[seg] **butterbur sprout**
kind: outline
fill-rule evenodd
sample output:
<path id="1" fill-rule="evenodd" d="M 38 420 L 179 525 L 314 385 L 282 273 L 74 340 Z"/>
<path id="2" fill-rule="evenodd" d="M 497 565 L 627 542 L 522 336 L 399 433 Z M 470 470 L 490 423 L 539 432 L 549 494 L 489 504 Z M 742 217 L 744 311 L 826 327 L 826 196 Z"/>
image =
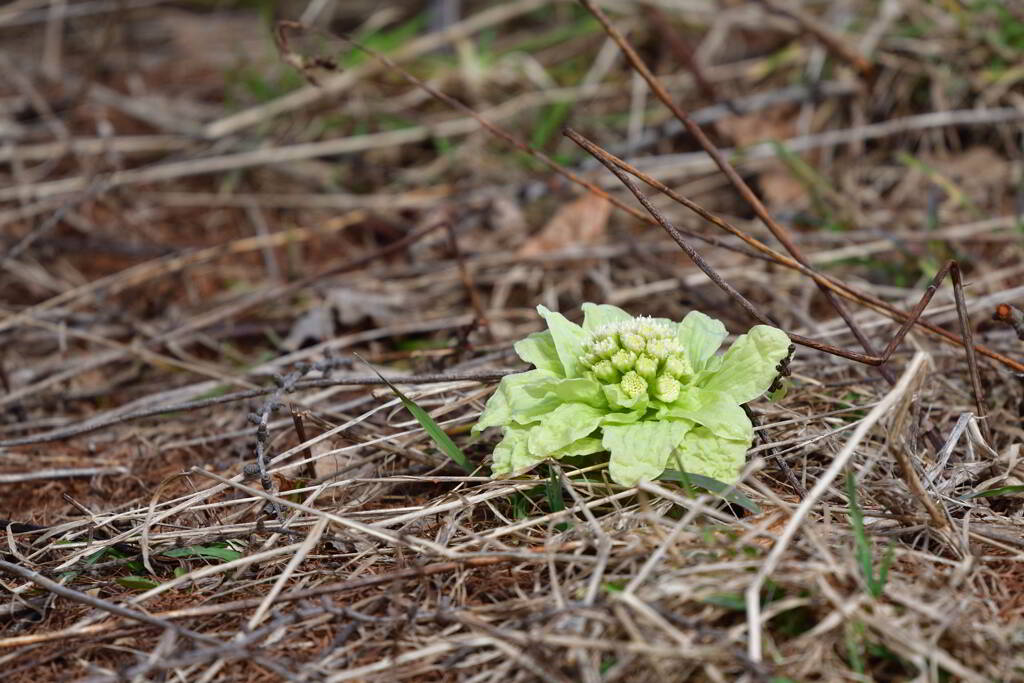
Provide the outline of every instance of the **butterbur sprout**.
<path id="1" fill-rule="evenodd" d="M 625 486 L 657 478 L 668 466 L 728 483 L 736 481 L 753 438 L 753 427 L 741 405 L 762 395 L 773 384 L 779 363 L 788 356 L 790 341 L 783 331 L 761 324 L 738 338 L 723 355 L 715 355 L 727 333 L 722 323 L 694 310 L 680 322 L 633 316 L 614 306 L 585 303 L 582 327 L 541 305 L 537 308 L 549 327 L 515 344 L 516 353 L 535 369 L 504 377 L 472 431 L 476 434 L 489 427 L 501 427 L 504 437 L 494 449 L 492 472 L 497 478 L 522 474 L 546 459 L 608 452 L 610 479 Z"/>

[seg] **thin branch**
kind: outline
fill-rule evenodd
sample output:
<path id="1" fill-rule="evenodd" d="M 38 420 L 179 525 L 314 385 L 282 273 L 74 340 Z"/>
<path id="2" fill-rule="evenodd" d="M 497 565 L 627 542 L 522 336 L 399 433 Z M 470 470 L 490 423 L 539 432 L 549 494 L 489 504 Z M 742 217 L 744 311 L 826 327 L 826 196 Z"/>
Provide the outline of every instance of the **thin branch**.
<path id="1" fill-rule="evenodd" d="M 277 392 L 278 387 L 235 392 L 216 397 L 148 408 L 96 421 L 91 420 L 75 425 L 35 435 L 0 441 L 0 447 L 9 447 L 43 443 L 71 438 L 135 420 L 173 412 L 198 410 L 217 405 L 264 396 Z M 495 382 L 513 371 L 493 371 L 489 372 L 392 376 L 385 379 L 375 376 L 355 376 L 335 378 L 320 378 L 299 380 L 284 393 L 292 393 L 305 389 L 341 386 L 360 386 L 385 385 L 387 381 L 397 385 L 410 384 L 427 384 L 468 381 L 479 382 Z"/>

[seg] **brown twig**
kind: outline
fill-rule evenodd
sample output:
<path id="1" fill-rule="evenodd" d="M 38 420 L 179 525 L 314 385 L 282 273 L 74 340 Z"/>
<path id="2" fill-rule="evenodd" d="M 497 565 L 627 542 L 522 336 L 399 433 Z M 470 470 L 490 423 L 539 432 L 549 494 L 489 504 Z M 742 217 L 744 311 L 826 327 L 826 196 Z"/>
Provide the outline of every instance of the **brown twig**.
<path id="1" fill-rule="evenodd" d="M 772 11 L 788 16 L 798 23 L 803 30 L 812 35 L 829 50 L 851 66 L 865 83 L 872 84 L 877 75 L 877 71 L 873 63 L 834 32 L 828 27 L 810 15 L 786 2 L 779 0 L 757 0 Z"/>
<path id="2" fill-rule="evenodd" d="M 178 635 L 206 643 L 221 644 L 218 640 L 212 637 L 187 629 L 165 619 L 132 609 L 74 590 L 52 580 L 33 570 L 0 559 L 0 571 L 29 581 L 52 593 L 69 600 L 76 602 L 131 620 L 173 631 Z"/>
<path id="3" fill-rule="evenodd" d="M 459 246 L 454 226 L 449 222 L 447 228 L 450 247 L 457 262 L 461 279 L 468 296 L 475 315 L 475 322 L 485 333 L 489 341 L 493 343 L 495 338 L 478 292 L 465 261 L 463 254 Z"/>
<path id="4" fill-rule="evenodd" d="M 605 13 L 590 0 L 579 0 L 582 5 L 597 18 L 607 33 L 622 50 L 630 64 L 644 79 L 653 92 L 681 123 L 707 153 L 745 201 L 779 241 L 796 260 L 810 268 L 809 264 L 784 227 L 773 218 L 761 201 L 703 131 L 675 101 L 622 34 L 614 26 Z M 860 330 L 842 303 L 831 290 L 815 282 L 835 311 L 839 314 L 869 356 L 877 356 L 872 344 Z M 881 363 L 872 363 L 879 367 L 879 371 L 892 386 L 897 378 L 885 366 Z"/>
<path id="5" fill-rule="evenodd" d="M 262 388 L 236 392 L 216 397 L 144 409 L 98 421 L 92 421 L 35 435 L 0 441 L 0 447 L 10 447 L 41 443 L 71 438 L 130 421 L 172 412 L 196 410 L 231 402 L 264 396 L 276 392 L 278 388 Z M 312 388 L 324 388 L 338 386 L 384 385 L 389 381 L 395 384 L 428 384 L 455 381 L 470 381 L 487 382 L 498 381 L 510 372 L 491 372 L 437 374 L 390 377 L 385 380 L 375 376 L 363 376 L 304 379 L 297 381 L 286 393 Z"/>
<path id="6" fill-rule="evenodd" d="M 349 37 L 323 33 L 323 35 L 343 41 L 371 56 L 438 100 L 470 117 L 491 134 L 543 164 L 552 171 L 592 193 L 605 199 L 613 205 L 645 223 L 654 224 L 653 220 L 642 212 L 628 205 L 578 174 L 566 168 L 543 152 L 534 148 L 521 139 L 487 119 L 460 101 L 437 89 L 417 77 L 391 59 Z M 743 254 L 753 258 L 762 258 L 758 254 L 706 235 L 682 229 L 682 233 L 706 243 Z"/>
<path id="7" fill-rule="evenodd" d="M 1012 327 L 1020 340 L 1024 341 L 1024 311 L 1010 304 L 1000 304 L 996 309 L 993 315 L 993 319 L 1008 325 Z"/>
<path id="8" fill-rule="evenodd" d="M 308 439 L 305 428 L 302 414 L 295 410 L 295 406 L 290 406 L 290 411 L 293 421 L 293 425 L 300 443 L 305 443 Z M 306 447 L 301 451 L 302 459 L 306 461 L 305 466 L 306 476 L 311 480 L 315 480 L 317 477 L 314 463 L 312 461 L 312 452 L 310 447 Z"/>
<path id="9" fill-rule="evenodd" d="M 681 204 L 712 224 L 736 236 L 772 261 L 801 273 L 846 299 L 862 304 L 898 322 L 905 322 L 912 319 L 913 315 L 896 308 L 889 303 L 855 289 L 849 285 L 817 271 L 775 250 L 689 199 L 684 197 L 662 183 L 593 143 L 572 129 L 568 129 L 563 133 L 603 163 L 610 163 Z M 964 338 L 918 317 L 914 324 L 938 336 L 949 343 L 964 347 Z M 974 345 L 975 351 L 1019 372 L 1024 372 L 1024 364 L 981 345 Z"/>

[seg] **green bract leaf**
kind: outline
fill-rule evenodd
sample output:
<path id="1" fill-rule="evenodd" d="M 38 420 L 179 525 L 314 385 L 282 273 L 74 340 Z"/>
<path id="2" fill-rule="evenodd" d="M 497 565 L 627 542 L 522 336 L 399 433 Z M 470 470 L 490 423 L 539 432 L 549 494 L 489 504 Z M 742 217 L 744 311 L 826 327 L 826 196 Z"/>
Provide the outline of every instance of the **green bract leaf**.
<path id="1" fill-rule="evenodd" d="M 730 484 L 736 481 L 745 459 L 745 455 L 750 445 L 750 441 L 725 439 L 717 436 L 704 426 L 699 426 L 686 433 L 676 453 L 668 464 L 680 470 L 705 476 Z"/>
<path id="2" fill-rule="evenodd" d="M 492 475 L 496 477 L 501 476 L 510 476 L 522 473 L 537 465 L 544 460 L 544 456 L 538 457 L 532 456 L 529 452 L 527 445 L 530 428 L 509 426 L 505 428 L 504 437 L 495 447 L 493 454 Z"/>
<path id="3" fill-rule="evenodd" d="M 650 401 L 648 394 L 644 393 L 631 397 L 624 392 L 619 385 L 602 385 L 601 388 L 609 404 L 614 410 L 625 411 L 642 411 L 646 409 Z"/>
<path id="4" fill-rule="evenodd" d="M 691 428 L 693 423 L 685 421 L 669 421 L 647 421 L 630 425 L 614 425 L 603 427 L 603 445 L 610 452 L 609 473 L 613 480 L 625 486 L 632 486 L 641 480 L 653 480 L 664 470 L 670 455 Z"/>
<path id="5" fill-rule="evenodd" d="M 667 417 L 684 418 L 701 424 L 718 436 L 729 439 L 751 441 L 753 437 L 753 427 L 743 408 L 721 392 L 690 387 L 677 402 L 659 411 L 659 417 Z"/>
<path id="6" fill-rule="evenodd" d="M 582 377 L 569 379 L 547 378 L 524 386 L 523 390 L 533 397 L 539 399 L 544 399 L 553 397 L 560 402 L 578 402 L 601 408 L 607 407 L 607 401 L 599 383 L 592 378 Z"/>
<path id="7" fill-rule="evenodd" d="M 634 318 L 625 311 L 615 306 L 607 304 L 595 304 L 587 302 L 582 305 L 582 309 L 584 313 L 583 329 L 587 332 L 594 332 L 604 325 L 628 321 Z"/>
<path id="8" fill-rule="evenodd" d="M 707 361 L 716 352 L 727 335 L 726 327 L 719 321 L 714 319 L 699 311 L 690 311 L 679 325 L 678 338 L 689 358 L 691 364 L 695 372 L 703 370 Z"/>
<path id="9" fill-rule="evenodd" d="M 588 455 L 604 450 L 601 439 L 594 437 L 586 437 L 577 440 L 562 448 L 550 454 L 549 457 L 556 459 L 564 457 Z"/>
<path id="10" fill-rule="evenodd" d="M 777 365 L 788 355 L 789 339 L 785 333 L 776 328 L 764 325 L 758 325 L 751 329 L 749 333 L 740 336 L 724 355 L 721 368 L 705 381 L 702 388 L 722 392 L 737 404 L 745 403 L 758 397 L 767 390 L 777 375 Z"/>
<path id="11" fill-rule="evenodd" d="M 529 414 L 541 415 L 559 403 L 558 398 L 545 398 L 543 391 L 539 397 L 530 392 L 526 391 L 526 387 L 535 384 L 549 384 L 555 377 L 545 370 L 532 370 L 527 372 L 508 375 L 502 378 L 496 391 L 488 401 L 483 412 L 471 431 L 476 434 L 489 427 L 509 425 L 514 420 L 530 422 Z"/>
<path id="12" fill-rule="evenodd" d="M 540 425 L 531 429 L 528 442 L 529 451 L 533 456 L 545 457 L 592 433 L 599 425 L 605 414 L 604 410 L 579 403 L 566 403 L 559 406 L 542 420 Z"/>
<path id="13" fill-rule="evenodd" d="M 583 328 L 565 318 L 562 314 L 551 311 L 543 306 L 538 306 L 537 310 L 547 323 L 566 377 L 571 378 L 580 376 L 583 369 L 579 362 L 583 344 L 586 334 Z"/>
<path id="14" fill-rule="evenodd" d="M 550 331 L 544 331 L 529 335 L 526 339 L 515 343 L 514 348 L 518 356 L 525 362 L 532 364 L 539 369 L 548 371 L 564 378 L 565 372 L 559 357 Z"/>
<path id="15" fill-rule="evenodd" d="M 605 415 L 601 421 L 602 426 L 607 425 L 618 425 L 633 424 L 641 420 L 646 412 L 646 405 L 643 409 L 639 409 L 628 412 L 612 412 Z"/>

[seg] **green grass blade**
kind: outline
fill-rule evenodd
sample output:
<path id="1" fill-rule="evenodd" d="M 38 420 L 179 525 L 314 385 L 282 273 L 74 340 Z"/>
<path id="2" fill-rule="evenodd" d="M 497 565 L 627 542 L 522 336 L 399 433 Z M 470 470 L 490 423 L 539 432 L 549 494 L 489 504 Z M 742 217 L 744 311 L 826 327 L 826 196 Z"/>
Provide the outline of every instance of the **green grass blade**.
<path id="1" fill-rule="evenodd" d="M 887 581 L 889 569 L 892 563 L 894 557 L 895 547 L 895 543 L 890 543 L 886 550 L 885 554 L 880 565 L 873 597 L 878 598 L 882 596 Z"/>
<path id="2" fill-rule="evenodd" d="M 960 500 L 968 500 L 981 497 L 992 497 L 1024 493 L 1024 485 L 1010 485 L 971 493 L 960 497 Z"/>
<path id="3" fill-rule="evenodd" d="M 862 552 L 867 550 L 870 555 L 870 548 L 867 542 L 864 526 L 862 511 L 857 500 L 855 478 L 852 472 L 848 472 L 845 483 L 847 492 L 849 511 L 854 537 L 858 560 L 862 560 Z"/>
<path id="4" fill-rule="evenodd" d="M 561 482 L 554 467 L 549 467 L 549 477 L 546 483 L 546 495 L 551 512 L 559 512 L 565 509 L 564 499 L 563 495 Z"/>
<path id="5" fill-rule="evenodd" d="M 129 576 L 119 577 L 115 579 L 116 583 L 130 589 L 144 591 L 159 587 L 160 583 L 147 577 L 131 575 Z"/>
<path id="6" fill-rule="evenodd" d="M 226 562 L 235 560 L 241 558 L 243 554 L 230 548 L 213 546 L 187 546 L 185 547 L 172 549 L 162 553 L 163 555 L 171 557 L 205 557 L 219 559 Z"/>
<path id="7" fill-rule="evenodd" d="M 761 514 L 762 510 L 754 501 L 738 491 L 728 491 L 730 485 L 712 478 L 701 475 L 671 469 L 667 469 L 657 478 L 659 480 L 680 482 L 685 488 L 697 487 L 718 495 L 728 502 L 739 506 L 755 514 Z"/>
<path id="8" fill-rule="evenodd" d="M 454 462 L 460 466 L 466 473 L 471 473 L 476 469 L 462 451 L 431 417 L 428 413 L 412 400 L 403 394 L 398 388 L 371 366 L 367 363 L 368 367 L 395 393 L 405 407 L 419 423 L 438 447 Z"/>

